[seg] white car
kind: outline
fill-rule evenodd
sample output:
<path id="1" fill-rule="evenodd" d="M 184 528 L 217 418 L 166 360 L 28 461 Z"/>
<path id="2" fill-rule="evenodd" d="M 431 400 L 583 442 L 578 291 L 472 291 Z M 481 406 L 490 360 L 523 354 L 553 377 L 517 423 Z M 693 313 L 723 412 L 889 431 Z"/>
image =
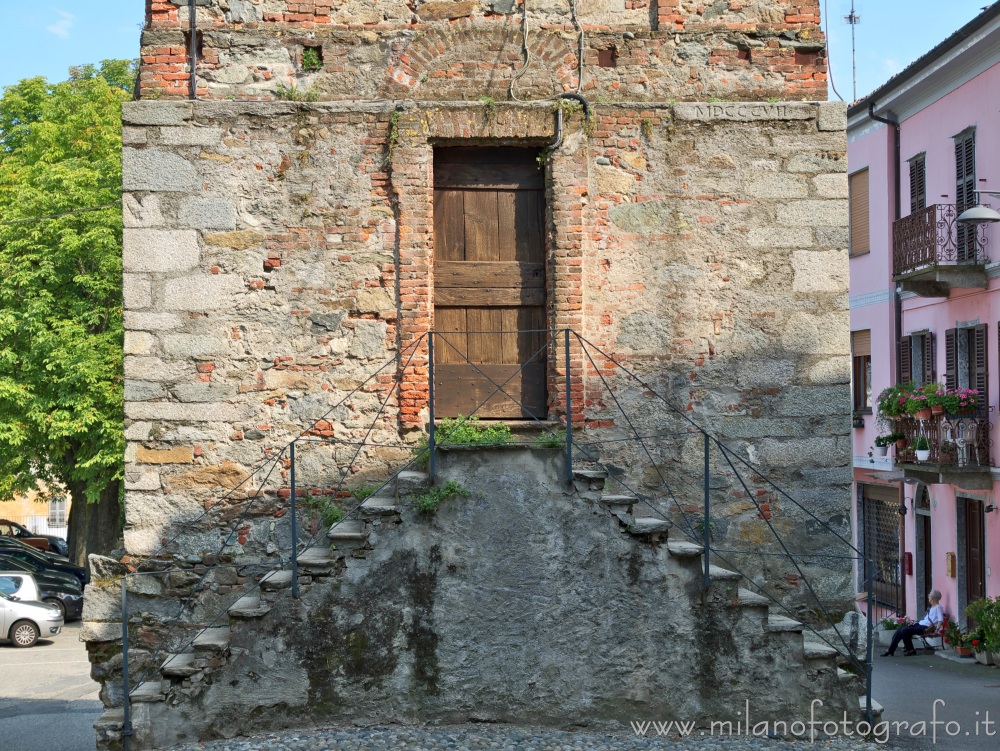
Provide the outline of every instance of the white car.
<path id="1" fill-rule="evenodd" d="M 0 638 L 7 639 L 16 647 L 32 647 L 40 637 L 46 637 L 58 634 L 64 625 L 64 619 L 61 611 L 57 606 L 43 603 L 27 601 L 18 601 L 0 590 Z"/>

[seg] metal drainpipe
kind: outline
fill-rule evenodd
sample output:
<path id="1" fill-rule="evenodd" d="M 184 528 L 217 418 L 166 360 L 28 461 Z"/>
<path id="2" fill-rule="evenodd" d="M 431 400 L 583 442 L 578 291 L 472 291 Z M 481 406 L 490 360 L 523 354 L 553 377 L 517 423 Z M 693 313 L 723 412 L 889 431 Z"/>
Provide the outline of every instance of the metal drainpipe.
<path id="1" fill-rule="evenodd" d="M 189 65 L 190 69 L 189 88 L 189 99 L 193 100 L 197 100 L 197 78 L 196 74 L 197 52 L 197 29 L 196 6 L 196 0 L 189 0 Z"/>
<path id="2" fill-rule="evenodd" d="M 901 146 L 900 123 L 893 119 L 876 115 L 874 111 L 877 104 L 873 101 L 869 101 L 868 114 L 871 119 L 889 126 L 893 129 L 894 151 L 894 221 L 901 219 Z M 895 365 L 896 384 L 903 383 L 903 377 L 901 366 L 901 349 L 902 309 L 899 285 L 896 285 L 894 291 Z"/>

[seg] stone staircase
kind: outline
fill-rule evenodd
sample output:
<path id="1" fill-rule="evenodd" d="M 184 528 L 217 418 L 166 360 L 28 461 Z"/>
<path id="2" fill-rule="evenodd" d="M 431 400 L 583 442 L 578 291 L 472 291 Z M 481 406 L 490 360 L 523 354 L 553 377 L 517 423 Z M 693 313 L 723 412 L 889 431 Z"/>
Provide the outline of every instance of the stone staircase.
<path id="1" fill-rule="evenodd" d="M 249 586 L 227 609 L 227 623 L 202 630 L 184 640 L 190 647 L 162 657 L 156 676 L 134 687 L 131 696 L 137 748 L 163 748 L 178 742 L 230 734 L 229 730 L 197 728 L 198 723 L 187 719 L 181 730 L 163 730 L 170 725 L 169 714 L 194 701 L 209 701 L 207 695 L 233 676 L 256 647 L 258 633 L 272 632 L 284 618 L 311 622 L 313 611 L 323 607 L 325 593 L 350 581 L 361 582 L 386 561 L 375 560 L 417 519 L 411 507 L 412 497 L 430 484 L 426 473 L 402 472 L 377 494 L 365 500 L 351 518 L 333 525 L 323 540 L 304 551 L 299 558 L 300 601 L 290 598 L 292 575 L 289 569 L 271 571 Z M 686 592 L 686 606 L 699 626 L 678 637 L 672 648 L 696 652 L 705 670 L 716 671 L 728 660 L 738 672 L 764 683 L 791 687 L 791 695 L 827 698 L 830 716 L 839 717 L 845 710 L 857 716 L 858 678 L 842 668 L 846 662 L 835 648 L 803 638 L 804 624 L 769 612 L 769 600 L 740 586 L 741 574 L 712 565 L 710 588 L 703 589 L 703 548 L 690 542 L 669 539 L 670 522 L 644 515 L 635 497 L 604 492 L 608 474 L 592 467 L 574 470 L 574 481 L 566 503 L 585 503 L 597 514 L 613 522 L 602 535 L 614 531 L 638 544 L 638 554 L 663 563 L 676 585 Z M 122 707 L 111 707 L 97 723 L 99 749 L 117 747 L 114 739 L 122 721 Z M 698 633 L 727 636 L 710 650 L 697 642 Z M 726 688 L 713 685 L 711 695 L 725 701 Z"/>

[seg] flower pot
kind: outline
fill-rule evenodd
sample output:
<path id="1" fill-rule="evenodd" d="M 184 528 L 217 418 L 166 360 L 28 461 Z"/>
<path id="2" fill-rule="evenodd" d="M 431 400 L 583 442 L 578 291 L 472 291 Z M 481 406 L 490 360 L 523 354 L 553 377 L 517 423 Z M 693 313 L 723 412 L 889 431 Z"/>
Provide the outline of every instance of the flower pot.
<path id="1" fill-rule="evenodd" d="M 905 438 L 904 439 L 900 439 L 895 442 L 895 445 L 898 452 L 905 450 L 907 446 L 907 442 Z"/>
<path id="2" fill-rule="evenodd" d="M 932 415 L 932 411 L 930 407 L 926 407 L 915 411 L 914 416 L 916 419 L 921 421 L 930 419 Z"/>
<path id="3" fill-rule="evenodd" d="M 878 631 L 878 645 L 887 647 L 890 646 L 892 638 L 895 633 L 895 630 L 883 630 Z"/>
<path id="4" fill-rule="evenodd" d="M 888 446 L 874 446 L 874 453 L 876 456 L 883 457 L 887 456 Z"/>
<path id="5" fill-rule="evenodd" d="M 929 449 L 925 450 L 915 450 L 915 453 L 917 460 L 922 462 L 928 460 L 930 455 L 930 450 Z"/>
<path id="6" fill-rule="evenodd" d="M 957 655 L 961 657 L 972 657 L 972 647 L 957 646 L 954 648 Z"/>
<path id="7" fill-rule="evenodd" d="M 931 406 L 931 411 L 933 415 L 939 415 L 944 414 L 945 411 L 943 405 L 937 404 Z"/>
<path id="8" fill-rule="evenodd" d="M 974 655 L 977 662 L 984 665 L 993 665 L 993 657 L 991 653 L 985 652 L 976 651 Z"/>

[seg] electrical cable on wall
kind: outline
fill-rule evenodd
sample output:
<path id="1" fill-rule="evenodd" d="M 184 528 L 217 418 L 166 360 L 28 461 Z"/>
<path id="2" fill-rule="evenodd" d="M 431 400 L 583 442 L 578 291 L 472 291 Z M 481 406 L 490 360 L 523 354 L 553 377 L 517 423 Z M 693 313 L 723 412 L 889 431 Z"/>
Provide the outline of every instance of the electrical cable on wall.
<path id="1" fill-rule="evenodd" d="M 528 0 L 522 0 L 521 5 L 521 33 L 522 55 L 524 59 L 524 63 L 522 67 L 513 73 L 508 88 L 508 94 L 510 98 L 515 101 L 523 101 L 516 95 L 515 88 L 516 84 L 522 76 L 526 73 L 532 62 L 529 44 L 529 30 L 527 14 L 527 4 Z"/>
<path id="2" fill-rule="evenodd" d="M 832 61 L 830 54 L 829 16 L 828 9 L 828 0 L 824 0 L 824 20 L 826 28 L 825 30 L 826 42 L 828 79 L 831 88 L 840 101 L 844 101 L 842 97 L 837 90 L 834 80 Z"/>
<path id="3" fill-rule="evenodd" d="M 574 26 L 578 32 L 578 39 L 577 52 L 578 64 L 576 93 L 580 95 L 582 88 L 582 82 L 584 66 L 583 57 L 585 39 L 583 26 L 579 22 L 577 11 L 577 0 L 570 0 L 571 14 Z"/>

